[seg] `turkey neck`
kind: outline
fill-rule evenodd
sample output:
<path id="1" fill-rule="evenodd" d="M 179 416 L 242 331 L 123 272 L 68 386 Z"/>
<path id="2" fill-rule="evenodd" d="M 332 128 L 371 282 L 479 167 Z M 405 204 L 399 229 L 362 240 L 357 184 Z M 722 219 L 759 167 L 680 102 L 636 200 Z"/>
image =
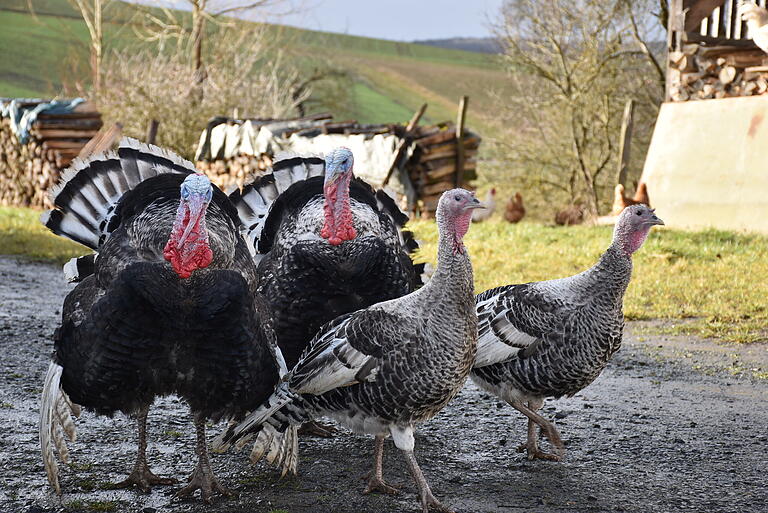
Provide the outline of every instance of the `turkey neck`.
<path id="1" fill-rule="evenodd" d="M 430 281 L 418 291 L 422 298 L 431 301 L 443 301 L 454 302 L 463 309 L 474 311 L 474 287 L 472 266 L 466 249 L 461 241 L 456 239 L 454 226 L 447 219 L 439 218 L 438 223 L 439 234 L 437 267 Z"/>
<path id="2" fill-rule="evenodd" d="M 577 282 L 581 292 L 593 296 L 600 296 L 607 297 L 615 308 L 621 309 L 624 295 L 630 281 L 633 267 L 631 255 L 628 255 L 618 244 L 612 244 L 602 255 L 596 265 L 578 277 Z"/>

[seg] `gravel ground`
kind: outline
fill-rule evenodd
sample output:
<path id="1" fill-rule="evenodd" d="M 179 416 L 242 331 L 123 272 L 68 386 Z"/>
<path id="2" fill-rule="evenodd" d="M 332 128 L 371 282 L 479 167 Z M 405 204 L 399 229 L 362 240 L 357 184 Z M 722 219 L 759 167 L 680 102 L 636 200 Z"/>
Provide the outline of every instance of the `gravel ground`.
<path id="1" fill-rule="evenodd" d="M 768 487 L 765 476 L 768 442 L 768 381 L 754 379 L 753 372 L 768 372 L 768 345 L 725 346 L 691 338 L 641 336 L 642 326 L 631 326 L 622 350 L 596 382 L 574 398 L 548 402 L 544 412 L 558 424 L 568 449 L 564 463 L 528 461 L 514 450 L 525 434 L 525 420 L 510 408 L 470 384 L 444 411 L 419 429 L 415 452 L 436 496 L 461 512 L 677 512 L 681 511 L 759 513 L 768 511 Z M 404 460 L 388 440 L 385 455 L 385 476 L 392 482 L 405 484 L 400 496 L 362 495 L 361 475 L 368 471 L 372 456 L 372 439 L 344 432 L 332 439 L 303 438 L 298 476 L 281 479 L 267 466 L 251 467 L 242 454 L 215 455 L 212 462 L 220 478 L 239 493 L 239 498 L 217 498 L 212 506 L 204 506 L 199 499 L 182 501 L 173 498 L 178 486 L 156 487 L 150 494 L 110 489 L 110 484 L 125 477 L 135 455 L 135 430 L 132 421 L 122 417 L 109 419 L 86 413 L 78 422 L 78 439 L 72 448 L 72 463 L 62 468 L 63 497 L 58 498 L 48 490 L 37 442 L 38 401 L 52 346 L 51 335 L 58 322 L 62 300 L 69 289 L 57 267 L 0 256 L 0 347 L 3 353 L 0 386 L 0 428 L 0 511 L 35 513 L 46 511 L 182 512 L 383 513 L 417 511 L 414 486 L 407 474 Z M 185 480 L 195 463 L 193 430 L 185 405 L 172 397 L 158 401 L 150 412 L 150 464 L 155 472 Z"/>

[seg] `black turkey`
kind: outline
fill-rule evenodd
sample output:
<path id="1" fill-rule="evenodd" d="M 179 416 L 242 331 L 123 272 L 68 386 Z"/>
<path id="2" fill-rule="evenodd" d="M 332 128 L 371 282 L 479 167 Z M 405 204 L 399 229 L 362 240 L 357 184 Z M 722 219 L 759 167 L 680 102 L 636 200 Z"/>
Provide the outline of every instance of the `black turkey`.
<path id="1" fill-rule="evenodd" d="M 42 222 L 54 232 L 86 245 L 98 252 L 92 272 L 65 298 L 61 325 L 55 335 L 55 351 L 46 377 L 41 406 L 40 438 L 44 462 L 51 485 L 60 493 L 54 444 L 61 460 L 68 459 L 63 434 L 73 437 L 75 429 L 69 414 L 78 412 L 80 405 L 101 415 L 112 415 L 118 412 L 137 417 L 139 434 L 138 455 L 132 473 L 120 485 L 148 489 L 154 484 L 167 484 L 174 481 L 153 475 L 146 462 L 146 413 L 156 397 L 175 393 L 188 402 L 196 426 L 198 463 L 189 483 L 178 494 L 186 497 L 201 488 L 203 500 L 209 501 L 213 492 L 229 493 L 212 472 L 206 447 L 205 421 L 241 417 L 270 396 L 279 377 L 281 360 L 269 323 L 267 308 L 256 296 L 256 270 L 241 231 L 236 210 L 226 196 L 188 162 L 155 147 L 124 138 L 118 150 L 77 162 L 52 193 L 55 209 L 45 214 Z"/>
<path id="2" fill-rule="evenodd" d="M 646 205 L 632 205 L 624 210 L 617 220 L 612 243 L 594 267 L 577 275 L 562 279 L 499 287 L 479 294 L 476 299 L 479 324 L 478 352 L 471 377 L 479 386 L 506 401 L 529 419 L 527 442 L 518 448 L 531 458 L 561 460 L 564 454 L 563 444 L 555 426 L 537 412 L 547 397 L 572 396 L 595 380 L 621 345 L 624 321 L 623 312 L 623 297 L 631 278 L 633 253 L 641 247 L 652 226 L 665 224 Z M 555 453 L 547 453 L 540 450 L 537 443 L 536 424 L 541 428 L 555 448 Z"/>
<path id="3" fill-rule="evenodd" d="M 305 347 L 322 325 L 340 315 L 409 293 L 421 284 L 422 265 L 414 265 L 408 255 L 418 247 L 411 234 L 403 228 L 408 219 L 397 207 L 392 199 L 382 191 L 375 192 L 369 185 L 353 176 L 353 154 L 347 148 L 338 148 L 322 159 L 315 157 L 293 157 L 276 162 L 272 172 L 230 195 L 247 230 L 246 237 L 251 241 L 259 272 L 259 292 L 271 305 L 278 344 L 289 368 L 294 366 Z"/>
<path id="4" fill-rule="evenodd" d="M 482 206 L 472 194 L 462 188 L 443 193 L 437 209 L 439 233 L 438 265 L 430 281 L 417 291 L 340 317 L 325 325 L 310 343 L 300 360 L 269 400 L 239 425 L 231 427 L 215 440 L 214 449 L 224 450 L 233 442 L 241 446 L 256 437 L 251 459 L 256 462 L 262 457 L 295 473 L 297 458 L 295 426 L 322 415 L 330 416 L 357 432 L 375 434 L 374 464 L 366 491 L 395 492 L 382 478 L 383 438 L 391 434 L 397 447 L 405 453 L 409 468 L 418 487 L 421 505 L 425 513 L 431 507 L 443 511 L 449 511 L 434 498 L 413 454 L 415 425 L 435 415 L 459 392 L 469 373 L 475 356 L 477 333 L 472 267 L 462 240 L 469 226 L 472 210 Z"/>

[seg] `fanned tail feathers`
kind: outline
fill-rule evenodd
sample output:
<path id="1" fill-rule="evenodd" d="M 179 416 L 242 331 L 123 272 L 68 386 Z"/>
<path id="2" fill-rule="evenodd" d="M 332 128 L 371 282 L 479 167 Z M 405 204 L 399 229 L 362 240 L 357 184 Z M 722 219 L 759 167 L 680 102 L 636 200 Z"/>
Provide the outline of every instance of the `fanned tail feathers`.
<path id="1" fill-rule="evenodd" d="M 402 246 L 409 255 L 413 257 L 419 246 L 411 231 L 404 228 L 409 220 L 408 216 L 401 211 L 393 198 L 383 190 L 379 189 L 375 193 L 378 209 L 390 218 L 397 230 L 399 239 Z M 429 278 L 425 272 L 425 263 L 414 264 L 414 270 L 416 275 L 417 287 L 424 284 Z"/>
<path id="2" fill-rule="evenodd" d="M 76 430 L 73 417 L 79 417 L 81 410 L 79 406 L 71 402 L 67 395 L 60 387 L 60 381 L 63 368 L 52 361 L 46 375 L 42 394 L 41 403 L 39 434 L 42 456 L 49 483 L 53 487 L 57 494 L 61 494 L 58 476 L 58 466 L 57 459 L 64 463 L 68 463 L 69 455 L 65 437 L 72 443 L 76 438 Z"/>
<path id="3" fill-rule="evenodd" d="M 256 243 L 261 233 L 271 206 L 277 197 L 295 183 L 317 176 L 323 176 L 325 165 L 323 158 L 313 157 L 289 156 L 275 162 L 271 172 L 256 179 L 243 187 L 242 191 L 236 190 L 228 196 L 236 207 L 243 224 L 247 243 L 252 256 L 256 255 Z"/>
<path id="4" fill-rule="evenodd" d="M 55 209 L 45 212 L 41 217 L 41 222 L 53 232 L 96 250 L 108 235 L 108 226 L 117 203 L 124 193 L 132 189 L 145 180 L 164 173 L 179 173 L 188 174 L 196 172 L 194 165 L 169 151 L 128 138 L 123 138 L 117 151 L 109 151 L 83 159 L 77 158 L 63 174 L 59 184 L 51 190 L 50 197 Z"/>
<path id="5" fill-rule="evenodd" d="M 232 424 L 213 441 L 212 447 L 215 452 L 224 452 L 234 445 L 236 450 L 240 450 L 253 439 L 254 445 L 249 458 L 254 463 L 265 457 L 268 462 L 282 469 L 282 476 L 289 472 L 296 473 L 298 457 L 298 437 L 296 424 L 301 422 L 290 418 L 280 410 L 291 403 L 297 396 L 289 390 L 286 383 L 282 383 L 268 400 L 237 425 Z"/>

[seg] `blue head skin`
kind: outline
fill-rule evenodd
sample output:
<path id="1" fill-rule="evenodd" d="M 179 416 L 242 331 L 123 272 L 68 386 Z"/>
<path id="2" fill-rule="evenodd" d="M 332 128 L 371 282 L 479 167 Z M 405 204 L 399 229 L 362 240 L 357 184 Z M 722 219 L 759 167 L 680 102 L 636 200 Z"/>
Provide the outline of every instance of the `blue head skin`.
<path id="1" fill-rule="evenodd" d="M 208 236 L 205 221 L 205 213 L 213 195 L 213 187 L 209 179 L 204 174 L 193 174 L 186 177 L 180 188 L 180 200 L 170 237 L 163 251 L 164 258 L 170 263 L 177 274 L 182 278 L 189 278 L 194 270 L 206 267 L 212 262 L 212 252 L 208 244 Z"/>
<path id="2" fill-rule="evenodd" d="M 323 191 L 325 200 L 324 207 L 325 223 L 321 231 L 321 236 L 327 239 L 331 245 L 338 245 L 345 241 L 354 239 L 357 235 L 354 226 L 354 222 L 350 206 L 349 188 L 353 175 L 353 168 L 354 160 L 352 152 L 347 148 L 342 147 L 335 149 L 326 156 L 326 161 Z"/>
<path id="3" fill-rule="evenodd" d="M 213 187 L 207 175 L 197 173 L 191 174 L 182 182 L 180 193 L 181 201 L 180 208 L 183 204 L 189 211 L 189 220 L 181 237 L 178 242 L 179 247 L 183 245 L 192 230 L 197 224 L 201 216 L 204 216 L 206 209 L 212 198 L 213 192 Z"/>
<path id="4" fill-rule="evenodd" d="M 330 152 L 325 158 L 326 164 L 324 183 L 327 185 L 337 181 L 347 175 L 351 178 L 353 169 L 354 159 L 351 150 L 345 147 L 339 147 Z"/>

